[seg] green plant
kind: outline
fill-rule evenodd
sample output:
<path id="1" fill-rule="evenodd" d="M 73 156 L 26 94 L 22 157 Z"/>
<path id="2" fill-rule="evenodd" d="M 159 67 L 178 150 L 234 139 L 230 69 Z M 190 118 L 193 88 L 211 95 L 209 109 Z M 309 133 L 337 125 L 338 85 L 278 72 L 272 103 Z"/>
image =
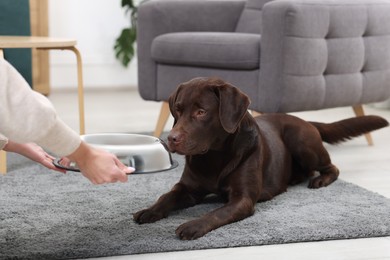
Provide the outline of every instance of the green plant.
<path id="1" fill-rule="evenodd" d="M 118 38 L 116 39 L 114 47 L 116 58 L 121 62 L 123 66 L 127 67 L 130 62 L 135 54 L 135 47 L 137 30 L 136 26 L 137 20 L 137 15 L 138 7 L 135 5 L 133 0 L 122 0 L 121 5 L 125 10 L 126 14 L 130 13 L 130 24 L 128 28 L 124 28 L 121 32 Z"/>

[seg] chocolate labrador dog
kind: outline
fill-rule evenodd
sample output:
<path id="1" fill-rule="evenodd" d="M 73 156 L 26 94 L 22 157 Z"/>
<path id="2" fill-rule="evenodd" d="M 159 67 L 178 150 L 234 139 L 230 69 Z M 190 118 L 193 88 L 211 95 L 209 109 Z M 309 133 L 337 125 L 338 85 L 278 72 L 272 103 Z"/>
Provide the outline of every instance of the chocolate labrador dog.
<path id="1" fill-rule="evenodd" d="M 309 188 L 318 188 L 327 186 L 338 178 L 339 171 L 332 161 L 322 142 L 335 143 L 387 126 L 388 122 L 383 118 L 375 116 L 356 117 L 329 124 L 308 122 L 293 116 L 284 114 L 266 114 L 253 118 L 248 112 L 249 98 L 235 87 L 219 79 L 213 78 L 196 78 L 188 82 L 181 84 L 169 99 L 170 110 L 174 118 L 174 125 L 168 137 L 168 144 L 170 151 L 185 155 L 186 162 L 181 179 L 169 192 L 161 196 L 155 204 L 134 214 L 134 220 L 140 224 L 154 222 L 166 217 L 172 211 L 196 205 L 208 194 L 218 194 L 227 202 L 223 206 L 199 218 L 183 224 L 177 228 L 176 233 L 180 239 L 189 240 L 198 238 L 215 229 L 224 225 L 241 220 L 255 213 L 255 203 L 268 200 L 287 190 L 288 185 L 298 183 L 310 178 Z M 319 172 L 316 177 L 313 172 Z"/>

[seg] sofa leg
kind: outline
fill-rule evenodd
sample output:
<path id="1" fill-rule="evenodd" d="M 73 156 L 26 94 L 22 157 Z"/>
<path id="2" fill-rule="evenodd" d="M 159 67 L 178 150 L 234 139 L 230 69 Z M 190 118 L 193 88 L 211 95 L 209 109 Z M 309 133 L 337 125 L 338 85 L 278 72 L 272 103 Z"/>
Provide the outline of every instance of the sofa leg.
<path id="1" fill-rule="evenodd" d="M 163 102 L 162 107 L 161 105 L 160 113 L 156 127 L 154 132 L 154 136 L 159 138 L 163 131 L 170 114 L 169 103 L 167 102 Z"/>
<path id="2" fill-rule="evenodd" d="M 0 151 L 0 174 L 1 174 L 5 175 L 7 171 L 7 167 L 6 152 L 4 151 Z"/>
<path id="3" fill-rule="evenodd" d="M 356 116 L 363 116 L 365 115 L 364 110 L 362 105 L 357 105 L 352 107 Z M 369 146 L 372 146 L 373 144 L 373 142 L 372 137 L 370 133 L 366 133 L 365 136 L 366 139 Z"/>
<path id="4" fill-rule="evenodd" d="M 253 117 L 256 117 L 262 115 L 263 113 L 253 110 L 250 111 L 250 112 Z"/>

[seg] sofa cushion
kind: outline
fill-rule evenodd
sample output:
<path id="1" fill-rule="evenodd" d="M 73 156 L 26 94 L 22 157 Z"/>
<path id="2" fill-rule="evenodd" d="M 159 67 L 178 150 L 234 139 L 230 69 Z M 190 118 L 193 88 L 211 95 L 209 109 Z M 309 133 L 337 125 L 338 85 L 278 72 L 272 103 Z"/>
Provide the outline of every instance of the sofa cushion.
<path id="1" fill-rule="evenodd" d="M 251 70 L 259 68 L 260 52 L 260 35 L 243 33 L 215 32 L 179 32 L 160 35 L 153 40 L 151 51 L 152 58 L 159 63 L 165 64 L 217 68 L 232 69 Z"/>
<path id="2" fill-rule="evenodd" d="M 264 5 L 273 0 L 247 0 L 245 7 L 241 15 L 236 27 L 236 31 L 239 32 L 252 33 L 261 34 L 262 20 L 262 9 Z"/>

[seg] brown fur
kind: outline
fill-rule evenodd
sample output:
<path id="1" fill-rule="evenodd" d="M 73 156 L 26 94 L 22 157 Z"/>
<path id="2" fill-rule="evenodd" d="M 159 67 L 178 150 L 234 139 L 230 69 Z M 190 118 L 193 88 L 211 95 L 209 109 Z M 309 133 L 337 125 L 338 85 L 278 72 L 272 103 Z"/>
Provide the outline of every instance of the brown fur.
<path id="1" fill-rule="evenodd" d="M 362 117 L 357 117 L 351 118 L 328 124 L 316 122 L 309 122 L 315 126 L 320 133 L 323 141 L 332 144 L 340 143 L 369 132 L 373 130 L 382 128 L 388 126 L 389 124 L 386 120 L 378 116 L 366 116 Z"/>
<path id="2" fill-rule="evenodd" d="M 185 155 L 186 162 L 181 179 L 169 192 L 161 196 L 155 204 L 134 214 L 134 220 L 140 224 L 154 222 L 167 216 L 171 211 L 192 206 L 201 202 L 205 196 L 212 193 L 219 195 L 227 201 L 223 206 L 199 218 L 183 224 L 177 228 L 176 233 L 179 238 L 187 240 L 198 238 L 219 227 L 245 218 L 253 214 L 255 204 L 260 201 L 266 201 L 287 190 L 288 185 L 304 181 L 316 171 L 320 174 L 310 179 L 308 188 L 319 188 L 329 185 L 338 178 L 339 170 L 332 164 L 328 153 L 324 147 L 322 140 L 334 143 L 386 126 L 387 121 L 379 117 L 368 116 L 349 119 L 330 124 L 310 123 L 293 116 L 282 114 L 265 114 L 254 119 L 248 112 L 249 98 L 236 88 L 219 79 L 197 78 L 180 85 L 170 98 L 170 108 L 175 121 L 168 138 L 169 151 Z"/>

